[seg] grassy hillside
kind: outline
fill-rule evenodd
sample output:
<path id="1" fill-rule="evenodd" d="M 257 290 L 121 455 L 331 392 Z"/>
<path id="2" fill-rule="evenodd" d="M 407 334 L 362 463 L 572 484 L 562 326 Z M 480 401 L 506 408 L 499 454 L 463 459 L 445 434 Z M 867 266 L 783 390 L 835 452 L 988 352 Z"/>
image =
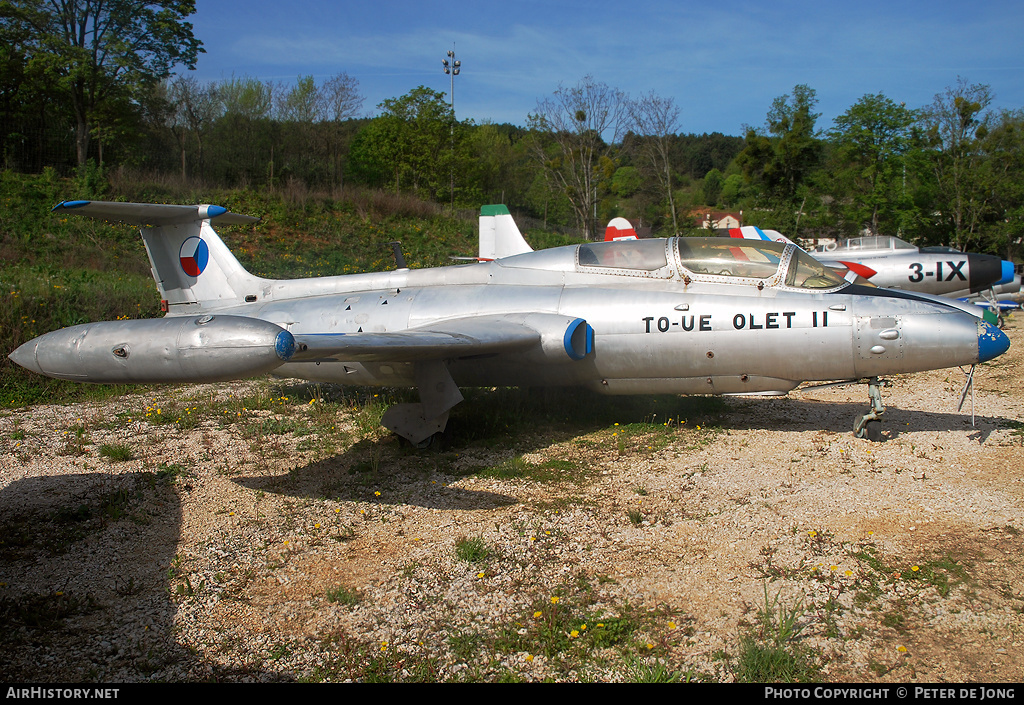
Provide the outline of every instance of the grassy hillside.
<path id="1" fill-rule="evenodd" d="M 472 256 L 477 250 L 478 225 L 474 213 L 452 218 L 441 206 L 406 196 L 366 190 L 348 190 L 341 194 L 315 194 L 302 189 L 267 191 L 181 188 L 163 180 L 121 175 L 111 179 L 60 179 L 50 172 L 32 176 L 1 172 L 0 177 L 0 345 L 0 409 L 46 399 L 67 400 L 111 392 L 89 386 L 45 380 L 12 364 L 5 355 L 27 340 L 51 330 L 88 321 L 160 316 L 159 299 L 142 242 L 135 227 L 102 223 L 92 219 L 53 215 L 50 209 L 62 200 L 85 199 L 169 203 L 214 203 L 239 213 L 260 216 L 262 222 L 250 227 L 221 227 L 217 230 L 245 268 L 258 275 L 273 278 L 309 277 L 383 270 L 395 267 L 390 241 L 400 240 L 409 267 L 420 268 L 451 264 L 450 256 Z M 569 243 L 571 238 L 538 231 L 526 234 L 537 249 Z"/>

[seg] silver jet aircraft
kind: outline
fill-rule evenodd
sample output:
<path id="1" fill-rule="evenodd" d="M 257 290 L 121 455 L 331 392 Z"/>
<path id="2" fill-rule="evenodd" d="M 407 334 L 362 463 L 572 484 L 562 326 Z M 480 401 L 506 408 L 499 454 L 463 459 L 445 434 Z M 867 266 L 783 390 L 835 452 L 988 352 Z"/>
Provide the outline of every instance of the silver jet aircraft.
<path id="1" fill-rule="evenodd" d="M 965 253 L 945 248 L 919 248 L 898 238 L 889 236 L 870 236 L 849 239 L 816 248 L 811 253 L 815 258 L 836 268 L 844 267 L 867 279 L 877 286 L 958 298 L 1014 281 L 1014 264 L 992 255 Z"/>
<path id="2" fill-rule="evenodd" d="M 813 257 L 842 273 L 851 272 L 877 286 L 956 298 L 966 297 L 983 292 L 1020 292 L 1019 276 L 1014 285 L 1014 263 L 992 255 L 965 253 L 946 247 L 918 247 L 893 236 L 864 236 L 819 246 L 810 252 Z M 746 226 L 728 230 L 729 237 L 784 242 L 792 242 L 775 230 L 763 230 L 755 226 Z"/>
<path id="3" fill-rule="evenodd" d="M 792 244 L 716 238 L 677 238 L 610 241 L 531 251 L 504 206 L 485 206 L 481 211 L 481 259 L 494 259 L 466 265 L 289 280 L 264 280 L 245 271 L 212 228 L 214 223 L 252 223 L 258 220 L 209 205 L 189 206 L 72 201 L 59 204 L 54 211 L 138 224 L 167 313 L 164 318 L 88 323 L 50 332 L 20 346 L 9 357 L 39 374 L 84 382 L 125 383 L 213 382 L 265 374 L 354 385 L 418 387 L 420 402 L 395 405 L 383 416 L 382 425 L 420 446 L 445 429 L 450 409 L 461 401 L 461 386 L 584 386 L 606 394 L 784 394 L 805 381 L 866 380 L 872 407 L 854 423 L 856 435 L 879 439 L 879 376 L 980 363 L 1004 353 L 1010 342 L 1000 330 L 958 309 L 909 293 L 854 286 Z"/>

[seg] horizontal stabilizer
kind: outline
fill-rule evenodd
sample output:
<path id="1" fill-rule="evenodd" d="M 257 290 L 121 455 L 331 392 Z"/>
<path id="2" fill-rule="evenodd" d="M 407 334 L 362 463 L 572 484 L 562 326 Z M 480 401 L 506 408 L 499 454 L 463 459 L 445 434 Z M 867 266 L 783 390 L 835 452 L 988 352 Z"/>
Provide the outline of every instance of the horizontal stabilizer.
<path id="1" fill-rule="evenodd" d="M 220 206 L 212 205 L 174 205 L 112 202 L 79 200 L 62 202 L 53 208 L 52 212 L 73 215 L 79 215 L 143 226 L 160 226 L 187 223 L 199 220 L 211 219 L 220 224 L 246 224 L 259 222 L 260 218 L 233 213 Z"/>
<path id="2" fill-rule="evenodd" d="M 260 218 L 228 212 L 226 208 L 214 205 L 181 205 L 88 201 L 62 201 L 52 211 L 62 215 L 78 215 L 139 226 L 165 310 L 172 315 L 188 315 L 204 311 L 212 311 L 258 300 L 269 282 L 246 272 L 215 231 L 212 224 L 247 225 L 259 222 Z"/>

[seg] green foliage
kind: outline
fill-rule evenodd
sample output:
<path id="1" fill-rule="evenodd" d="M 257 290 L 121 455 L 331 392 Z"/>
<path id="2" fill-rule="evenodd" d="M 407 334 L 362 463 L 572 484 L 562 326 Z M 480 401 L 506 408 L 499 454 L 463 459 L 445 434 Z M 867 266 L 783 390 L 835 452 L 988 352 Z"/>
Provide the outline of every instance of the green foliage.
<path id="1" fill-rule="evenodd" d="M 364 177 L 377 181 L 379 185 L 392 187 L 396 193 L 405 188 L 431 199 L 438 199 L 451 184 L 456 164 L 455 149 L 461 149 L 464 131 L 462 126 L 457 126 L 450 106 L 444 100 L 444 94 L 420 86 L 400 98 L 384 100 L 378 107 L 382 115 L 369 123 L 360 133 L 353 144 L 353 155 Z"/>
<path id="2" fill-rule="evenodd" d="M 108 459 L 114 462 L 124 462 L 133 459 L 134 454 L 130 447 L 122 444 L 102 444 L 99 449 L 100 456 Z"/>
<path id="3" fill-rule="evenodd" d="M 60 9 L 29 0 L 14 0 L 5 11 L 5 25 L 24 42 L 18 45 L 25 58 L 25 79 L 40 81 L 53 109 L 62 113 L 69 107 L 76 134 L 76 157 L 78 167 L 84 166 L 89 156 L 89 140 L 96 138 L 100 144 L 112 141 L 137 114 L 139 101 L 133 100 L 155 81 L 167 76 L 177 63 L 193 69 L 202 44 L 193 35 L 191 24 L 184 20 L 195 11 L 194 1 L 179 0 L 139 3 L 128 0 L 112 0 L 103 3 L 87 2 L 62 2 Z"/>
<path id="4" fill-rule="evenodd" d="M 339 585 L 331 588 L 328 588 L 326 592 L 326 598 L 328 602 L 351 606 L 358 604 L 363 599 L 358 591 L 343 585 Z"/>
<path id="5" fill-rule="evenodd" d="M 491 550 L 486 544 L 482 537 L 464 537 L 459 538 L 456 543 L 456 555 L 458 559 L 470 563 L 480 563 L 486 561 L 491 554 Z"/>
<path id="6" fill-rule="evenodd" d="M 818 670 L 808 656 L 805 649 L 797 640 L 804 627 L 802 621 L 805 616 L 805 609 L 801 599 L 791 606 L 781 602 L 780 593 L 769 598 L 767 584 L 764 584 L 764 605 L 758 610 L 756 630 L 741 637 L 740 652 L 736 668 L 737 681 L 752 683 L 787 683 L 813 681 L 817 676 Z"/>
<path id="7" fill-rule="evenodd" d="M 874 234 L 899 233 L 913 234 L 915 224 L 921 216 L 913 199 L 914 180 L 907 189 L 906 171 L 908 164 L 907 156 L 916 145 L 914 127 L 919 117 L 917 113 L 879 93 L 866 95 L 835 120 L 835 127 L 828 133 L 832 149 L 826 174 L 830 192 L 839 204 L 840 225 L 850 236 L 867 229 Z"/>
<path id="8" fill-rule="evenodd" d="M 802 211 L 801 199 L 805 199 L 803 188 L 819 165 L 822 153 L 822 145 L 815 128 L 819 114 L 812 111 L 817 103 L 816 92 L 807 85 L 796 85 L 791 95 L 780 96 L 774 100 L 766 119 L 767 134 L 748 128 L 745 147 L 736 160 L 747 180 L 761 189 L 764 199 L 773 206 L 781 222 L 771 223 L 783 233 L 793 237 L 798 237 L 799 215 Z"/>

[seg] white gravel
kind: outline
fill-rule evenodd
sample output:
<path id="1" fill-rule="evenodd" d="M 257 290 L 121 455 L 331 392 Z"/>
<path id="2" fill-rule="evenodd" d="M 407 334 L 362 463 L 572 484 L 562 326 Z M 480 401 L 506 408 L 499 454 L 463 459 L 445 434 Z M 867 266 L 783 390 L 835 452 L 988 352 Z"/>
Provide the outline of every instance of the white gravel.
<path id="1" fill-rule="evenodd" d="M 1022 354 L 1024 339 L 1019 321 L 1010 321 L 1011 352 L 978 371 L 974 427 L 956 408 L 964 376 L 958 369 L 900 377 L 885 392 L 887 442 L 875 444 L 852 437 L 853 418 L 868 407 L 863 386 L 797 392 L 780 399 L 731 399 L 730 412 L 709 430 L 697 418 L 656 438 L 619 440 L 615 429 L 583 430 L 565 439 L 523 438 L 504 451 L 473 445 L 444 452 L 410 453 L 382 434 L 350 446 L 341 440 L 358 420 L 346 407 L 241 406 L 237 400 L 268 388 L 267 382 L 172 389 L 100 403 L 0 411 L 0 678 L 5 681 L 345 680 L 370 678 L 376 665 L 394 679 L 618 680 L 631 678 L 630 657 L 708 680 L 733 680 L 742 636 L 752 631 L 766 599 L 799 615 L 799 643 L 820 667 L 818 678 L 836 681 L 1024 681 L 1024 576 L 1021 563 L 1024 522 Z M 543 609 L 569 612 L 580 622 L 631 613 L 638 624 L 626 645 L 544 655 L 533 614 Z M 559 459 L 581 469 L 564 483 L 492 478 L 468 472 L 516 456 L 533 465 Z M 254 423 L 301 419 L 308 427 L 332 419 L 335 448 L 313 434 L 275 427 L 253 435 Z M 465 538 L 481 538 L 490 555 L 478 564 L 459 559 L 455 544 Z M 200 422 L 155 423 L 155 411 L 188 415 L 193 407 Z M 130 461 L 103 457 L 103 445 L 130 448 Z M 340 587 L 359 598 L 352 604 L 328 599 L 328 591 Z M 508 646 L 509 633 L 524 637 L 520 652 Z M 242 421 L 222 424 L 223 408 Z"/>

